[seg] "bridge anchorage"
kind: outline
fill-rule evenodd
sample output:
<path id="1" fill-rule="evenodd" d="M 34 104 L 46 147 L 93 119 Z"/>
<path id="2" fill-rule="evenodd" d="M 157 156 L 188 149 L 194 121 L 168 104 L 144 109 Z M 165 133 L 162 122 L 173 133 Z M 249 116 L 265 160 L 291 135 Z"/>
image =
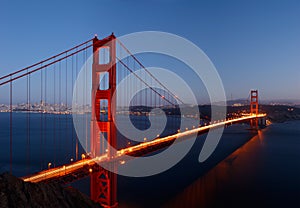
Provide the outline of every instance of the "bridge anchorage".
<path id="1" fill-rule="evenodd" d="M 66 121 L 69 113 L 67 95 L 68 84 L 73 84 L 67 71 L 70 66 L 72 70 L 71 78 L 75 77 L 72 72 L 77 71 L 78 57 L 83 52 L 83 63 L 87 62 L 86 50 L 92 48 L 91 85 L 91 112 L 90 127 L 85 130 L 91 134 L 85 138 L 91 142 L 86 142 L 86 153 L 89 149 L 91 154 L 83 154 L 82 158 L 78 160 L 78 146 L 76 146 L 76 157 L 72 154 L 71 160 L 61 162 L 58 166 L 54 165 L 56 160 L 56 151 L 50 150 L 54 152 L 54 163 L 48 163 L 48 169 L 45 165 L 47 161 L 41 157 L 41 171 L 21 178 L 27 182 L 48 182 L 55 181 L 61 183 L 69 183 L 85 177 L 90 177 L 90 187 L 91 199 L 105 207 L 117 207 L 117 165 L 125 163 L 124 159 L 125 155 L 142 156 L 169 146 L 176 140 L 184 140 L 188 135 L 203 134 L 212 129 L 236 123 L 250 122 L 251 129 L 257 130 L 261 125 L 265 125 L 266 114 L 259 113 L 258 90 L 251 90 L 250 113 L 241 114 L 237 117 L 216 121 L 207 120 L 205 124 L 194 125 L 184 129 L 177 129 L 164 135 L 158 135 L 151 139 L 144 138 L 141 142 L 132 143 L 128 146 L 117 149 L 117 131 L 115 121 L 117 112 L 115 92 L 117 83 L 129 74 L 133 74 L 138 82 L 148 87 L 150 91 L 145 91 L 141 99 L 136 99 L 135 107 L 142 110 L 134 112 L 134 116 L 147 116 L 149 106 L 162 109 L 165 105 L 169 109 L 183 102 L 141 64 L 141 63 L 113 34 L 100 40 L 96 37 L 57 55 L 26 68 L 22 69 L 0 78 L 0 86 L 6 86 L 9 91 L 8 96 L 9 108 L 10 148 L 10 166 L 12 170 L 13 153 L 12 142 L 15 135 L 13 125 L 14 111 L 13 96 L 13 84 L 22 79 L 26 81 L 27 97 L 27 103 L 21 108 L 27 112 L 27 146 L 30 147 L 30 129 L 31 117 L 30 113 L 34 111 L 40 114 L 40 129 L 41 148 L 45 147 L 45 141 L 49 136 L 43 131 L 49 124 L 45 118 L 47 114 L 51 115 L 54 128 L 60 126 L 63 115 Z M 36 79 L 38 84 L 36 88 L 40 87 L 40 96 L 41 104 L 32 105 L 32 94 L 31 86 Z M 131 60 L 119 60 L 119 47 L 125 50 Z M 58 132 L 53 132 L 53 143 L 60 141 L 61 127 Z M 146 81 L 150 80 L 165 91 L 156 90 Z M 65 91 L 66 98 L 65 105 L 62 105 L 61 92 Z M 135 73 L 134 66 L 144 69 L 142 74 Z M 129 97 L 124 88 L 123 98 Z M 49 94 L 53 96 L 54 102 L 49 98 Z M 65 77 L 65 88 L 62 86 Z M 101 167 L 108 167 L 109 171 Z M 26 148 L 30 154 L 30 148 Z M 102 56 L 103 50 L 106 55 Z M 147 102 L 152 104 L 147 106 Z M 50 102 L 54 103 L 51 107 Z M 84 100 L 88 100 L 85 96 Z"/>

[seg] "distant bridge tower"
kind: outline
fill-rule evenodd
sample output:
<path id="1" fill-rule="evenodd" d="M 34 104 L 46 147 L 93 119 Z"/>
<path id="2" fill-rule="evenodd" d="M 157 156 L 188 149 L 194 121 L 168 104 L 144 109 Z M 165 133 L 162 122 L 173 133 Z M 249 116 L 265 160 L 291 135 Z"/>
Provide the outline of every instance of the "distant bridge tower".
<path id="1" fill-rule="evenodd" d="M 250 95 L 250 114 L 251 114 L 254 115 L 252 114 L 258 115 L 259 111 L 258 102 L 258 90 L 251 90 Z M 258 119 L 256 118 L 250 121 L 251 128 L 256 129 L 258 129 Z"/>
<path id="2" fill-rule="evenodd" d="M 92 84 L 91 103 L 92 107 L 91 116 L 91 153 L 93 157 L 98 156 L 107 152 L 109 157 L 113 155 L 112 151 L 106 144 L 105 139 L 112 147 L 116 148 L 116 128 L 113 121 L 113 116 L 115 115 L 116 107 L 116 101 L 113 95 L 116 89 L 116 47 L 115 45 L 116 39 L 113 34 L 99 41 L 96 36 L 93 41 L 93 53 L 92 76 Z M 117 207 L 117 179 L 115 174 L 100 167 L 100 172 L 91 173 L 91 199 L 99 203 L 105 207 Z M 100 81 L 100 75 L 102 78 Z"/>

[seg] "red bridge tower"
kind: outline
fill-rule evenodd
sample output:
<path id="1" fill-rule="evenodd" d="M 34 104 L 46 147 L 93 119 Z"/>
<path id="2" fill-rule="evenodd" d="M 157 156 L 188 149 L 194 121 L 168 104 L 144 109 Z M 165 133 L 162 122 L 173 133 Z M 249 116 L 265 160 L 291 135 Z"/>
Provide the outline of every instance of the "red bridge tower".
<path id="1" fill-rule="evenodd" d="M 115 47 L 116 38 L 113 34 L 99 41 L 96 36 L 93 41 L 93 53 L 92 76 L 92 84 L 91 103 L 92 107 L 91 116 L 91 153 L 93 158 L 102 154 L 107 153 L 109 157 L 113 155 L 113 150 L 105 145 L 108 143 L 114 148 L 116 148 L 116 128 L 113 121 L 113 116 L 115 115 L 116 107 L 116 101 L 113 97 L 116 87 L 116 45 Z M 100 172 L 91 173 L 91 199 L 106 207 L 117 207 L 117 202 L 116 196 L 117 192 L 117 181 L 116 174 L 106 170 L 100 167 Z M 107 87 L 102 88 L 103 84 Z M 100 76 L 104 78 L 100 80 Z"/>
<path id="2" fill-rule="evenodd" d="M 258 104 L 258 90 L 251 90 L 250 97 L 250 114 L 253 114 L 258 115 L 259 111 Z M 258 119 L 256 118 L 250 121 L 251 128 L 256 129 L 258 129 Z"/>

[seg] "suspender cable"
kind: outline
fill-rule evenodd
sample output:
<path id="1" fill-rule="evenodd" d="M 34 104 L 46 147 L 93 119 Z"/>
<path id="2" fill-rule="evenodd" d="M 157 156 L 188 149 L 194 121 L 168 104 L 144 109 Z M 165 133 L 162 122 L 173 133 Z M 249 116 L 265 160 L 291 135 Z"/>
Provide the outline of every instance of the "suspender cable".
<path id="1" fill-rule="evenodd" d="M 47 106 L 47 66 L 44 71 L 45 71 L 44 75 L 45 79 L 44 94 L 44 103 L 43 101 L 44 110 L 43 114 L 44 120 L 44 135 L 43 140 L 44 138 L 43 142 L 44 152 L 44 160 L 48 159 L 47 158 L 47 127 L 48 129 L 47 124 L 47 119 L 48 115 Z"/>
<path id="2" fill-rule="evenodd" d="M 72 56 L 71 62 L 72 60 L 71 69 L 71 74 L 72 80 L 70 84 L 71 84 L 71 90 L 73 96 L 73 88 L 72 88 L 74 84 L 74 71 L 73 73 L 74 65 L 74 56 Z M 72 124 L 72 120 L 71 122 L 72 133 L 71 138 L 72 136 L 71 141 L 72 145 L 71 146 L 72 151 L 71 153 L 73 158 L 74 156 L 74 129 Z M 76 159 L 77 161 L 77 158 Z"/>
<path id="3" fill-rule="evenodd" d="M 12 153 L 13 149 L 12 150 L 13 140 L 13 135 L 12 120 L 13 119 L 12 116 L 12 109 L 13 111 L 12 104 L 12 94 L 13 86 L 12 84 L 14 83 L 10 82 L 10 174 L 12 174 L 12 155 L 13 157 Z"/>
<path id="4" fill-rule="evenodd" d="M 41 126 L 40 133 L 40 159 L 41 171 L 43 168 L 43 151 L 44 153 L 43 148 L 43 112 L 42 114 L 43 106 L 42 107 L 43 99 L 43 70 L 41 70 L 40 75 L 40 128 Z"/>
<path id="5" fill-rule="evenodd" d="M 62 159 L 61 156 L 62 155 L 61 152 L 61 62 L 60 60 L 59 65 L 58 77 L 59 85 L 59 96 L 58 103 L 59 101 L 58 105 L 59 109 L 58 118 L 58 125 L 59 123 L 58 132 L 59 136 L 58 137 L 58 149 L 59 149 L 58 153 L 58 157 L 59 161 Z"/>
<path id="6" fill-rule="evenodd" d="M 78 140 L 78 136 L 76 133 L 76 138 L 75 151 L 75 155 L 77 161 L 78 159 L 78 142 L 79 144 Z M 76 69 L 76 78 L 78 75 L 78 53 L 76 53 L 76 61 L 75 65 Z M 76 103 L 76 107 L 78 107 L 78 90 L 76 87 L 76 96 L 75 94 L 76 98 L 75 103 Z M 77 115 L 76 116 L 77 118 Z"/>
<path id="7" fill-rule="evenodd" d="M 87 74 L 88 76 L 87 67 L 87 49 L 85 49 L 84 52 L 84 58 L 85 74 L 85 92 L 84 90 L 85 96 L 85 119 L 86 135 L 86 150 L 88 153 L 88 123 L 87 106 L 87 93 L 86 93 L 88 89 L 87 84 L 88 80 L 87 82 Z"/>
<path id="8" fill-rule="evenodd" d="M 53 89 L 54 87 L 54 99 L 53 101 L 54 105 L 53 122 L 53 138 L 54 152 L 53 150 L 54 154 L 54 168 L 56 165 L 56 150 L 57 152 L 56 147 L 56 114 L 57 116 L 56 111 L 56 64 L 54 64 L 54 68 L 53 72 L 54 82 Z"/>
<path id="9" fill-rule="evenodd" d="M 31 111 L 30 100 L 30 89 L 31 91 L 30 84 L 30 73 L 27 77 L 27 134 L 26 151 L 27 168 L 27 172 L 29 175 L 30 171 L 30 126 L 30 115 Z"/>
<path id="10" fill-rule="evenodd" d="M 82 99 L 82 103 L 83 107 L 82 105 L 83 115 L 83 119 L 85 119 L 85 105 L 86 101 L 85 97 L 85 93 L 87 89 L 86 88 L 86 74 L 85 69 L 86 71 L 84 59 L 84 54 L 82 54 L 82 62 L 84 71 L 83 78 L 83 84 Z M 87 128 L 83 125 L 83 131 L 85 134 L 85 138 L 86 136 L 86 132 Z M 84 148 L 86 151 L 87 153 L 86 137 L 85 139 L 85 148 Z"/>
<path id="11" fill-rule="evenodd" d="M 65 115 L 65 142 L 64 142 L 67 147 L 69 147 L 69 143 L 68 130 L 68 114 L 67 116 L 68 102 L 67 104 L 68 100 L 67 98 L 68 96 L 68 72 L 67 74 L 68 68 L 68 59 L 65 59 L 65 64 L 66 70 L 65 74 L 66 78 L 65 85 L 65 110 L 64 108 L 65 112 L 64 111 Z M 65 148 L 66 150 L 66 154 L 68 157 L 68 152 L 67 148 Z M 66 51 L 66 55 L 67 57 L 67 53 Z"/>

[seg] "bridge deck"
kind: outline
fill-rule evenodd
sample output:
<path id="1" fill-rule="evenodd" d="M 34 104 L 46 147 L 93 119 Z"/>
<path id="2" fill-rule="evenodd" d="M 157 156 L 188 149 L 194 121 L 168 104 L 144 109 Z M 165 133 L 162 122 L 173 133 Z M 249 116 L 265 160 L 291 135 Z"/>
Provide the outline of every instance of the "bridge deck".
<path id="1" fill-rule="evenodd" d="M 96 171 L 99 169 L 99 165 L 110 162 L 118 161 L 122 161 L 126 155 L 130 155 L 134 156 L 146 154 L 168 146 L 172 142 L 177 139 L 185 138 L 190 135 L 202 133 L 206 132 L 210 129 L 222 127 L 222 126 L 241 122 L 256 118 L 261 118 L 266 116 L 266 114 L 259 114 L 257 115 L 249 115 L 243 116 L 239 118 L 230 119 L 222 121 L 208 125 L 202 126 L 181 132 L 168 136 L 141 143 L 133 146 L 118 150 L 113 157 L 108 157 L 107 153 L 97 157 L 93 158 L 87 158 L 68 164 L 58 167 L 45 170 L 29 176 L 22 177 L 23 181 L 30 182 L 53 181 L 62 179 L 65 182 L 70 182 L 75 179 L 81 178 L 88 175 L 92 171 Z"/>

